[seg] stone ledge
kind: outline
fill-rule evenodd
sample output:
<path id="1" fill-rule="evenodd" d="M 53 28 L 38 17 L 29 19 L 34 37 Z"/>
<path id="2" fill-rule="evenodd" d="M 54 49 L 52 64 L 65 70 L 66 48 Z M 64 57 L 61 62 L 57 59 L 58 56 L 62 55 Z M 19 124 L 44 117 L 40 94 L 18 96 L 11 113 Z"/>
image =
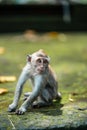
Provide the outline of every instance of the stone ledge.
<path id="1" fill-rule="evenodd" d="M 82 102 L 80 101 L 78 102 L 70 103 L 65 105 L 59 104 L 57 108 L 57 105 L 56 107 L 54 102 L 54 105 L 52 107 L 48 108 L 49 107 L 45 108 L 36 109 L 28 110 L 30 111 L 24 114 L 26 115 L 19 116 L 13 114 L 15 113 L 9 114 L 8 112 L 6 113 L 1 113 L 0 116 L 0 130 L 12 129 L 21 130 L 57 130 L 55 129 L 64 130 L 68 129 L 71 130 L 78 130 L 82 129 L 83 130 L 87 129 L 87 105 L 86 101 Z"/>

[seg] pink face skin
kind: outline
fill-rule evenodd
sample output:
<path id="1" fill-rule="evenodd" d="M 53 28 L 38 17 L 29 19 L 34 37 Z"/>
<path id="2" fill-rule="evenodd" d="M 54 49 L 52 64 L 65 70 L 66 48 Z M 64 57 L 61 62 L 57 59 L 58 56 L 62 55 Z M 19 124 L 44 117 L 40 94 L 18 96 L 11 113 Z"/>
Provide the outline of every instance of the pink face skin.
<path id="1" fill-rule="evenodd" d="M 36 59 L 36 68 L 39 73 L 43 73 L 47 68 L 49 63 L 47 59 L 42 57 L 40 57 Z"/>

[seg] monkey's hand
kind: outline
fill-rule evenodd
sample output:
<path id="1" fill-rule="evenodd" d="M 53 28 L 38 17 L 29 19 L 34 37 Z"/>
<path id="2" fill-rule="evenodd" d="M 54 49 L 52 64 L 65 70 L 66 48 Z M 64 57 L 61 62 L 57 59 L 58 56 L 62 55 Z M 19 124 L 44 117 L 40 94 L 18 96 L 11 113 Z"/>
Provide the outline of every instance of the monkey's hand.
<path id="1" fill-rule="evenodd" d="M 26 108 L 22 107 L 20 107 L 16 112 L 17 115 L 22 115 L 26 112 Z"/>
<path id="2" fill-rule="evenodd" d="M 17 107 L 13 102 L 12 104 L 10 104 L 8 108 L 8 112 L 15 112 Z"/>

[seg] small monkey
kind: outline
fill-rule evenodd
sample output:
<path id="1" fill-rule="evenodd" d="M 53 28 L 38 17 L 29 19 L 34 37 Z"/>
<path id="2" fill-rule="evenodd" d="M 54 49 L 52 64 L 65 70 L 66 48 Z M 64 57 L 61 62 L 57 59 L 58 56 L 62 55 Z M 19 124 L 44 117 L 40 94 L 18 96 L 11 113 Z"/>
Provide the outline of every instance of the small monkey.
<path id="1" fill-rule="evenodd" d="M 40 49 L 40 50 L 36 52 L 31 55 L 27 55 L 27 63 L 22 72 L 20 76 L 16 87 L 14 99 L 12 104 L 9 105 L 8 111 L 11 112 L 15 111 L 17 112 L 15 113 L 19 115 L 24 114 L 27 110 L 29 106 L 35 106 L 35 105 L 39 107 L 44 106 L 48 106 L 52 104 L 53 99 L 59 100 L 61 99 L 61 95 L 58 91 L 58 84 L 55 75 L 52 70 L 49 64 L 50 60 L 49 56 L 46 55 L 43 50 Z M 30 79 L 32 83 L 33 89 L 33 91 L 31 92 L 25 93 L 26 100 L 24 102 L 18 110 L 16 111 L 19 100 L 21 95 L 23 86 L 26 81 L 26 80 Z"/>

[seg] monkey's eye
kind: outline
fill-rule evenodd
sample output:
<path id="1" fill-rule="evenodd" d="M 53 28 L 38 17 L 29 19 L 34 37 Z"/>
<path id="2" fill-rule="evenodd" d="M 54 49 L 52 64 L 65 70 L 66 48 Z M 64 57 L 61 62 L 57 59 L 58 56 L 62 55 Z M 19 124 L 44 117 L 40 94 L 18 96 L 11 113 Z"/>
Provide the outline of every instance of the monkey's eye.
<path id="1" fill-rule="evenodd" d="M 49 63 L 48 62 L 46 59 L 42 62 L 45 64 Z"/>
<path id="2" fill-rule="evenodd" d="M 41 59 L 37 59 L 37 63 L 41 63 Z"/>

